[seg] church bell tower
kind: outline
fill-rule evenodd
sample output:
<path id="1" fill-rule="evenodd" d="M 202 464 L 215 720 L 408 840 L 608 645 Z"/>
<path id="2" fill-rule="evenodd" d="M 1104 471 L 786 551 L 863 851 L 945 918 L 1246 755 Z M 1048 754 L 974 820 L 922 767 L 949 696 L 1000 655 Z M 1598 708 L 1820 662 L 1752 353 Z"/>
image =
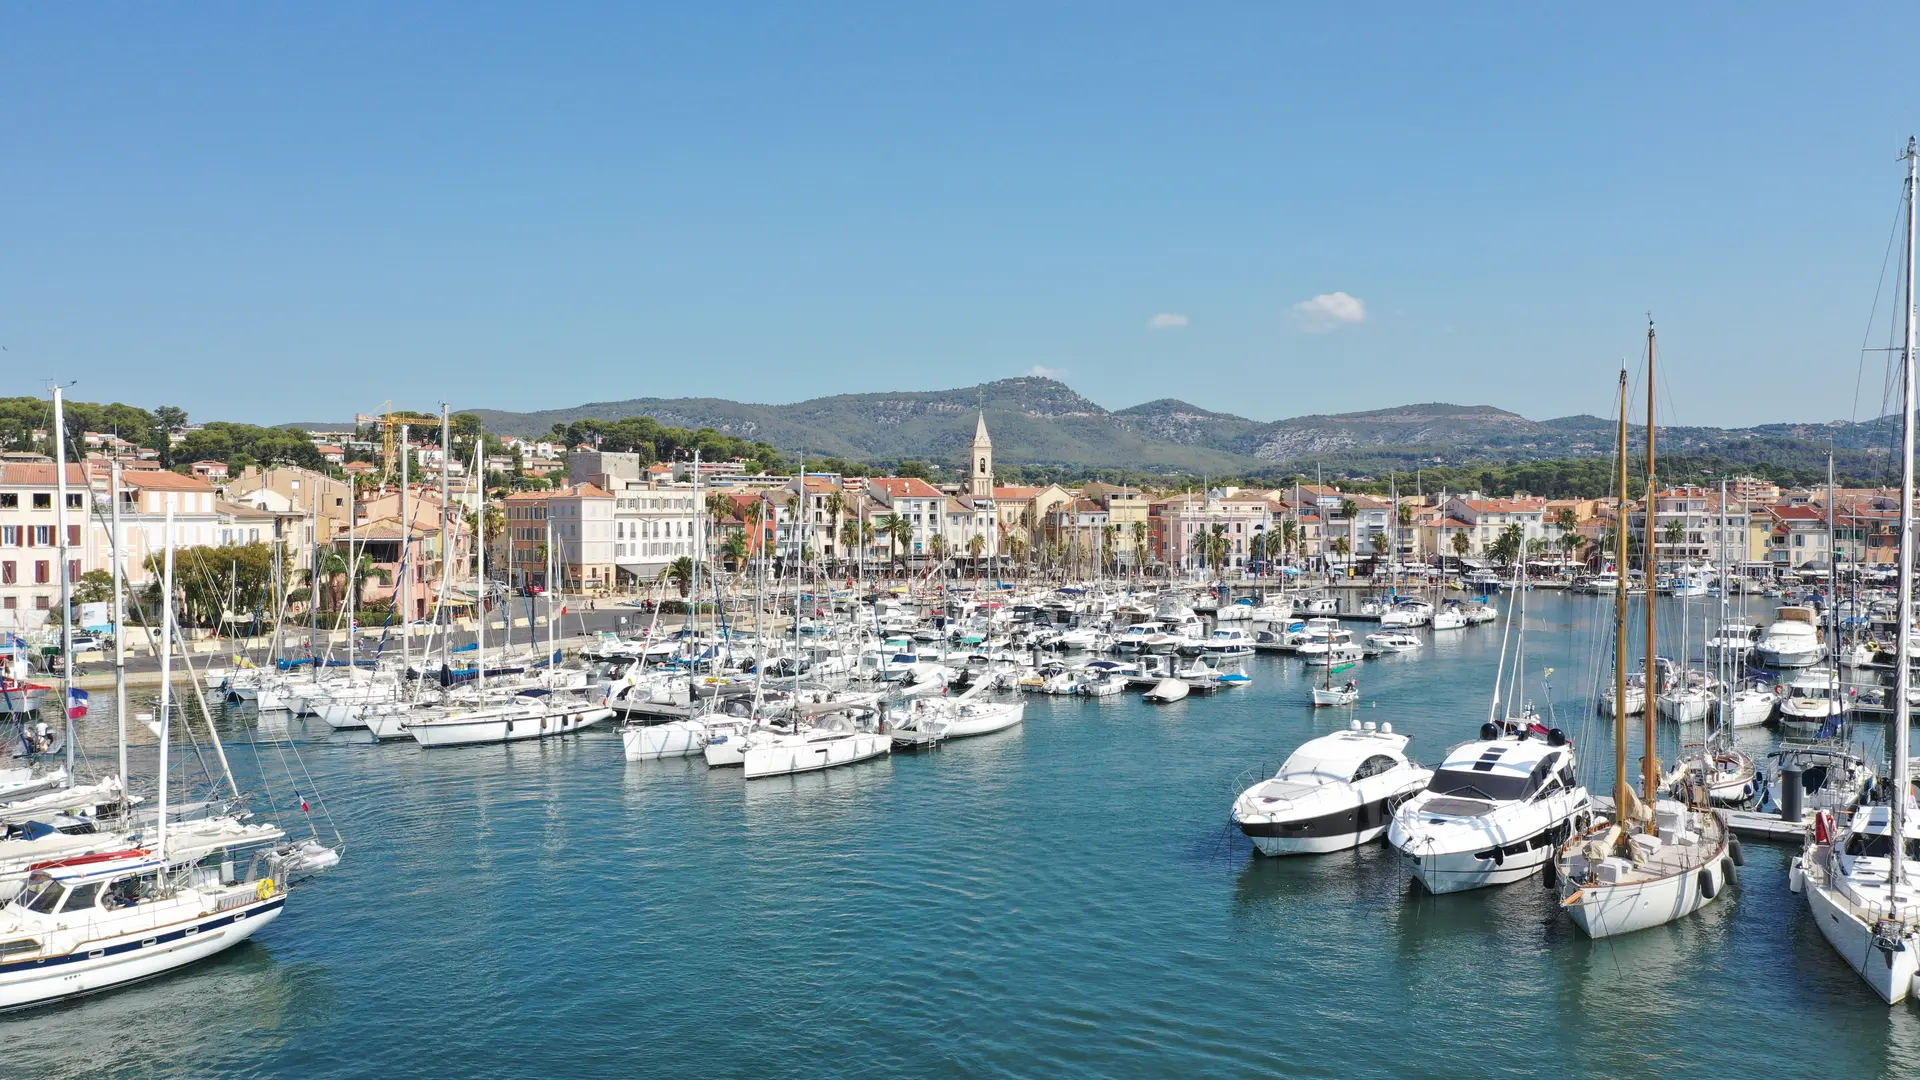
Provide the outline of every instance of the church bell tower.
<path id="1" fill-rule="evenodd" d="M 985 424 L 984 413 L 980 413 L 971 449 L 969 493 L 973 497 L 992 498 L 994 483 L 992 463 L 992 444 Z"/>

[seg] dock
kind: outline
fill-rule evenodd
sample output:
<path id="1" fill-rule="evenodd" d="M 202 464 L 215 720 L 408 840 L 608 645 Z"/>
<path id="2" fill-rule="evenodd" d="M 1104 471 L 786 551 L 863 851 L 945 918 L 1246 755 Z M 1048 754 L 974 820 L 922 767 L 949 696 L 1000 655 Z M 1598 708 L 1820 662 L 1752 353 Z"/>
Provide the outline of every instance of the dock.
<path id="1" fill-rule="evenodd" d="M 1795 846 L 1803 845 L 1811 825 L 1811 815 L 1798 822 L 1783 821 L 1776 815 L 1746 810 L 1727 809 L 1722 811 L 1726 816 L 1730 828 L 1736 836 Z M 1594 800 L 1595 809 L 1610 816 L 1614 810 L 1611 796 L 1596 796 Z"/>

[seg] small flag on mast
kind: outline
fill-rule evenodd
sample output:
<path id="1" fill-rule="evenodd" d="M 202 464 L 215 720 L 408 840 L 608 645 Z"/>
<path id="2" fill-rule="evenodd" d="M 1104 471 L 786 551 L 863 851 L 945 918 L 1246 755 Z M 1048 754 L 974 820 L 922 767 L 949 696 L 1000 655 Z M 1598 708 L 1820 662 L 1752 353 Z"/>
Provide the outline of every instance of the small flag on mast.
<path id="1" fill-rule="evenodd" d="M 69 697 L 68 718 L 73 719 L 79 719 L 87 716 L 89 694 L 85 691 L 77 688 L 70 688 Z"/>

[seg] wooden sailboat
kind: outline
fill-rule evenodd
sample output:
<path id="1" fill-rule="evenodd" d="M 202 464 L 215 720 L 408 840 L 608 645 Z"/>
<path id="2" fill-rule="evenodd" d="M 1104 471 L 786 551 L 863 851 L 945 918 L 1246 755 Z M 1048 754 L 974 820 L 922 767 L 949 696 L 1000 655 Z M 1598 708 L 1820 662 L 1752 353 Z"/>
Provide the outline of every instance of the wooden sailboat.
<path id="1" fill-rule="evenodd" d="M 1593 938 L 1608 937 L 1666 923 L 1691 913 L 1715 899 L 1733 879 L 1739 851 L 1722 814 L 1709 806 L 1704 789 L 1690 788 L 1687 800 L 1659 799 L 1660 772 L 1656 738 L 1656 708 L 1643 708 L 1642 794 L 1636 794 L 1627 778 L 1627 721 L 1623 709 L 1614 712 L 1615 760 L 1614 810 L 1612 818 L 1574 835 L 1559 851 L 1553 865 L 1562 905 L 1579 929 Z M 1654 365 L 1656 353 L 1655 331 L 1648 325 L 1648 402 L 1644 574 L 1651 583 L 1656 573 Z M 1628 375 L 1623 369 L 1620 378 L 1616 538 L 1619 566 L 1627 566 L 1627 446 Z M 1627 700 L 1627 593 L 1616 589 L 1614 679 L 1615 700 Z M 1655 591 L 1646 591 L 1645 662 L 1648 673 L 1656 671 Z"/>
<path id="2" fill-rule="evenodd" d="M 1892 720 L 1893 752 L 1888 783 L 1878 786 L 1883 798 L 1855 809 L 1843 824 L 1830 811 L 1819 811 L 1809 843 L 1790 868 L 1789 887 L 1805 893 L 1813 920 L 1832 946 L 1888 1004 L 1900 1002 L 1913 993 L 1916 974 L 1920 974 L 1920 885 L 1908 863 L 1920 844 L 1913 826 L 1909 723 Z M 1915 453 L 1916 243 L 1916 195 L 1920 193 L 1920 145 L 1910 138 L 1906 151 L 1905 337 L 1901 355 L 1902 474 L 1899 519 L 1897 657 L 1908 656 L 1913 634 Z M 1895 702 L 1907 702 L 1912 682 L 1912 665 L 1895 661 Z"/>

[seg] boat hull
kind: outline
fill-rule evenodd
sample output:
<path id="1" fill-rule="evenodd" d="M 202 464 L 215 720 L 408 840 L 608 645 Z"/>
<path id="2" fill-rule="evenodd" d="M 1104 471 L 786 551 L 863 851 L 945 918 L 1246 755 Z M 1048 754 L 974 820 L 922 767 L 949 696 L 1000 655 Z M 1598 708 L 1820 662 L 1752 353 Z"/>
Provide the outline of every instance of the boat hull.
<path id="1" fill-rule="evenodd" d="M 1580 931 L 1594 939 L 1626 934 L 1671 922 L 1691 914 L 1719 896 L 1735 877 L 1724 842 L 1701 867 L 1654 879 L 1613 884 L 1578 885 L 1562 881 L 1560 891 L 1562 906 Z M 1711 879 L 1713 895 L 1709 896 L 1700 881 L 1703 874 Z"/>
<path id="2" fill-rule="evenodd" d="M 1822 934 L 1843 960 L 1853 967 L 1881 998 L 1889 1004 L 1899 1003 L 1909 996 L 1915 976 L 1920 973 L 1920 952 L 1908 938 L 1888 943 L 1878 942 L 1872 925 L 1863 920 L 1843 898 L 1837 896 L 1826 886 L 1808 877 L 1803 888 L 1808 900 L 1809 911 Z"/>
<path id="3" fill-rule="evenodd" d="M 752 746 L 745 751 L 742 762 L 747 779 L 796 774 L 850 764 L 885 755 L 890 751 L 892 739 L 885 734 L 861 732 L 830 739 L 782 741 L 770 745 Z"/>
<path id="4" fill-rule="evenodd" d="M 191 920 L 156 933 L 150 929 L 87 942 L 86 949 L 59 957 L 0 964 L 0 1009 L 27 1008 L 106 990 L 167 973 L 240 944 L 275 919 L 284 908 L 286 897 L 284 893 L 231 910 Z"/>
<path id="5" fill-rule="evenodd" d="M 708 744 L 709 734 L 705 723 L 694 720 L 677 720 L 659 724 L 625 727 L 620 731 L 626 760 L 630 761 L 653 760 L 701 755 Z"/>
<path id="6" fill-rule="evenodd" d="M 421 746 L 432 748 L 520 741 L 574 733 L 611 717 L 612 710 L 603 706 L 583 706 L 555 712 L 533 711 L 511 714 L 464 717 L 456 715 L 440 720 L 410 724 L 406 730 Z"/>

